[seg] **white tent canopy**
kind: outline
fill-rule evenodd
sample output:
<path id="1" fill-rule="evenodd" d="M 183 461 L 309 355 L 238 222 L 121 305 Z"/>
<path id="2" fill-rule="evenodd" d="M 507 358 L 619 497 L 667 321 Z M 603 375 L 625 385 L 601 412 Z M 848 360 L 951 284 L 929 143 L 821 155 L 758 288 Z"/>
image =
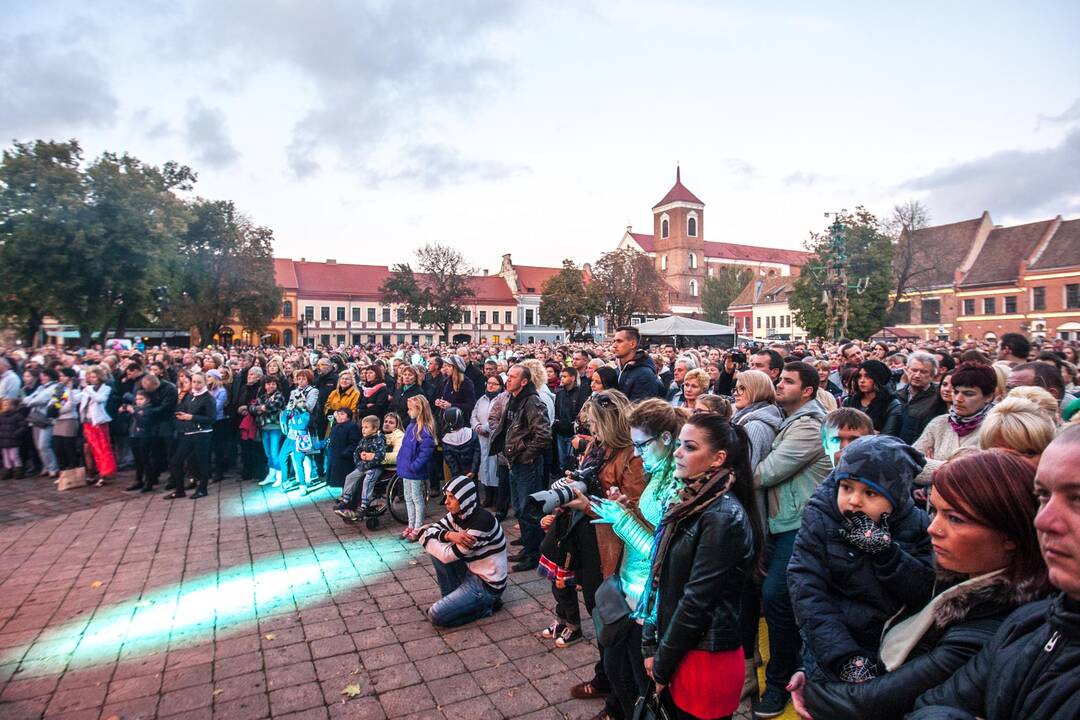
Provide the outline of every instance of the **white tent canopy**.
<path id="1" fill-rule="evenodd" d="M 677 338 L 689 338 L 685 344 L 692 344 L 691 338 L 698 342 L 702 342 L 706 338 L 712 338 L 733 345 L 736 340 L 736 332 L 735 327 L 674 315 L 636 325 L 637 329 L 641 335 L 650 338 L 662 339 L 665 343 L 675 339 L 675 344 L 680 344 Z"/>

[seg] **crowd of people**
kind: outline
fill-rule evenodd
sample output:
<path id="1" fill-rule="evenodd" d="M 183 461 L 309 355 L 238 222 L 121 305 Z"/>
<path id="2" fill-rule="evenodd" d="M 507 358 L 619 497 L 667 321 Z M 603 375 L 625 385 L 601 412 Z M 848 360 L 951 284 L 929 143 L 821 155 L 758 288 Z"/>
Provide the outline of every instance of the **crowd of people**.
<path id="1" fill-rule="evenodd" d="M 81 468 L 89 484 L 104 485 L 125 467 L 136 471 L 129 492 L 153 492 L 166 472 L 165 498 L 204 497 L 226 476 L 261 484 L 267 492 L 328 493 L 341 520 L 351 524 L 368 515 L 381 479 L 395 472 L 403 484 L 408 521 L 400 536 L 430 554 L 442 598 L 426 611 L 436 626 L 459 626 L 499 612 L 509 573 L 536 572 L 550 581 L 555 613 L 537 634 L 561 650 L 593 636 L 600 652 L 592 678 L 569 689 L 573 697 L 602 700 L 597 718 L 636 718 L 635 711 L 661 708 L 674 718 L 725 718 L 749 700 L 756 718 L 778 717 L 791 702 L 804 718 L 1076 718 L 1080 703 L 1080 482 L 1080 413 L 1076 345 L 1008 333 L 997 342 L 805 342 L 720 348 L 646 348 L 631 325 L 603 344 L 430 347 L 113 349 L 8 351 L 0 360 L 0 440 L 6 477 L 59 474 Z M 768 634 L 764 687 L 758 681 L 760 627 Z M 443 517 L 427 517 L 428 496 L 441 497 Z"/>

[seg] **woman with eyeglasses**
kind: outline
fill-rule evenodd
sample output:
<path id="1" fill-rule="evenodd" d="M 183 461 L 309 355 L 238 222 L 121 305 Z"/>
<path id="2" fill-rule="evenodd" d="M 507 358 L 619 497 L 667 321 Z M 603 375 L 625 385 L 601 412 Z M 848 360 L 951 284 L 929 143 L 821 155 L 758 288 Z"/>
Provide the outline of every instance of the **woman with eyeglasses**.
<path id="1" fill-rule="evenodd" d="M 656 694 L 670 706 L 673 718 L 729 718 L 738 707 L 744 676 L 742 599 L 745 587 L 758 568 L 757 558 L 762 544 L 762 527 L 756 510 L 748 440 L 744 429 L 712 414 L 693 414 L 682 428 L 674 454 L 675 476 L 681 483 L 678 497 L 669 504 L 656 530 L 656 544 L 644 598 L 636 613 L 645 615 L 642 647 L 645 670 L 654 683 Z"/>
<path id="2" fill-rule="evenodd" d="M 658 398 L 645 400 L 633 407 L 629 417 L 631 440 L 647 477 L 647 483 L 636 503 L 620 493 L 610 493 L 608 498 L 593 503 L 593 511 L 600 517 L 597 522 L 610 523 L 613 531 L 623 543 L 623 553 L 618 575 L 619 588 L 627 608 L 632 614 L 640 607 L 648 577 L 655 529 L 660 523 L 668 505 L 677 498 L 679 484 L 674 475 L 675 466 L 673 454 L 679 433 L 689 414 Z M 642 628 L 644 615 L 625 618 L 618 641 L 602 646 L 603 667 L 612 686 L 609 705 L 618 704 L 622 717 L 632 717 L 636 699 L 645 693 L 648 681 L 641 652 Z M 609 709 L 608 716 L 618 715 Z"/>

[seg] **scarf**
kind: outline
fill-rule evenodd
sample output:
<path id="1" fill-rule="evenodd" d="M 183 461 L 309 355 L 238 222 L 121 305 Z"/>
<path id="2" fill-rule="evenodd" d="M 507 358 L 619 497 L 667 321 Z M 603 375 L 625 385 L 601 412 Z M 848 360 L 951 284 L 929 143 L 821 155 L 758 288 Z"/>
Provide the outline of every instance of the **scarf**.
<path id="1" fill-rule="evenodd" d="M 363 394 L 365 398 L 370 398 L 381 389 L 385 387 L 385 383 L 377 383 L 371 386 L 365 385 L 363 387 Z"/>
<path id="2" fill-rule="evenodd" d="M 980 411 L 973 415 L 968 417 L 960 417 L 957 413 L 954 407 L 950 407 L 948 414 L 948 421 L 950 426 L 958 437 L 962 438 L 976 431 L 980 427 L 982 422 L 994 405 L 992 402 L 988 402 Z"/>
<path id="3" fill-rule="evenodd" d="M 204 386 L 204 388 L 200 391 L 195 391 L 194 389 L 190 390 L 193 397 L 198 397 L 207 392 L 208 392 L 208 388 Z"/>
<path id="4" fill-rule="evenodd" d="M 485 391 L 484 395 L 490 400 L 492 400 L 499 395 L 503 391 L 499 391 L 489 392 Z"/>
<path id="5" fill-rule="evenodd" d="M 656 530 L 651 561 L 650 582 L 646 585 L 644 602 L 638 606 L 645 608 L 643 618 L 652 614 L 663 565 L 676 526 L 682 521 L 704 510 L 717 498 L 729 490 L 734 481 L 734 475 L 729 468 L 720 468 L 686 481 L 678 490 L 675 501 L 669 506 Z"/>

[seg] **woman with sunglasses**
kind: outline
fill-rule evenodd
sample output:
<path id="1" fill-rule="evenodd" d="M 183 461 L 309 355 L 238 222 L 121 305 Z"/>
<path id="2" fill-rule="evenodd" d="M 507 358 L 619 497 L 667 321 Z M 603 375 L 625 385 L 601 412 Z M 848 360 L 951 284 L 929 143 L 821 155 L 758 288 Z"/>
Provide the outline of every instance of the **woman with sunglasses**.
<path id="1" fill-rule="evenodd" d="M 641 603 L 648 577 L 655 529 L 659 524 L 667 507 L 677 496 L 679 484 L 674 475 L 675 467 L 673 455 L 677 438 L 689 413 L 661 399 L 647 399 L 634 406 L 629 417 L 631 439 L 635 454 L 640 458 L 648 481 L 636 503 L 618 492 L 609 493 L 609 498 L 593 502 L 593 511 L 599 516 L 598 523 L 609 523 L 624 546 L 618 576 L 620 589 L 627 608 L 633 613 Z M 645 693 L 648 682 L 641 651 L 643 617 L 623 619 L 625 626 L 617 642 L 610 643 L 601 648 L 605 672 L 613 687 L 607 704 L 620 707 L 622 717 L 631 717 L 637 698 Z M 609 706 L 607 715 L 611 717 L 620 716 Z"/>

